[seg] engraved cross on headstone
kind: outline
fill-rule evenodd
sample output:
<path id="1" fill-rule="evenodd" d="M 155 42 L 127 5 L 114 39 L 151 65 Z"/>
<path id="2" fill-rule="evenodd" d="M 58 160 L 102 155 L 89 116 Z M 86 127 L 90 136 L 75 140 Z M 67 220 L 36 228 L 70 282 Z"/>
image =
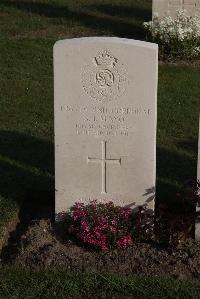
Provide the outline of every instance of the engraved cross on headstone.
<path id="1" fill-rule="evenodd" d="M 101 141 L 102 149 L 102 155 L 101 159 L 97 158 L 95 158 L 87 157 L 87 163 L 101 163 L 102 171 L 102 189 L 101 193 L 104 194 L 108 193 L 107 192 L 106 185 L 106 167 L 107 163 L 112 164 L 116 164 L 121 165 L 121 158 L 117 159 L 107 159 L 106 156 L 106 141 Z"/>

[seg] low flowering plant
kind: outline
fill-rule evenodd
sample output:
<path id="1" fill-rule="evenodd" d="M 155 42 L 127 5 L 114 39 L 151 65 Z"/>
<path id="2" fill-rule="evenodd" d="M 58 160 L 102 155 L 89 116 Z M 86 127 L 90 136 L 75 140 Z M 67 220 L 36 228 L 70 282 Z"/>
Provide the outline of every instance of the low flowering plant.
<path id="1" fill-rule="evenodd" d="M 154 16 L 152 21 L 143 23 L 144 28 L 147 32 L 147 36 L 150 41 L 154 42 L 159 44 L 159 51 L 161 58 L 172 58 L 174 57 L 180 59 L 200 59 L 200 15 L 190 16 L 186 14 L 185 10 L 178 10 L 175 18 L 168 16 L 161 18 Z"/>
<path id="2" fill-rule="evenodd" d="M 200 182 L 190 180 L 185 185 L 182 191 L 177 193 L 173 199 L 173 204 L 171 207 L 167 205 L 167 200 L 157 205 L 155 214 L 145 206 L 139 206 L 137 212 L 127 207 L 115 206 L 113 202 L 103 203 L 94 200 L 86 204 L 77 201 L 71 208 L 69 212 L 62 212 L 57 215 L 56 220 L 61 224 L 62 232 L 64 228 L 64 234 L 73 236 L 84 244 L 91 246 L 97 249 L 106 250 L 117 248 L 121 249 L 125 249 L 137 241 L 151 241 L 176 247 L 179 244 L 192 236 L 195 220 L 199 216 L 196 211 L 196 207 L 200 207 Z"/>
<path id="3" fill-rule="evenodd" d="M 132 228 L 131 223 L 132 209 L 128 208 L 123 208 L 118 206 L 114 206 L 113 202 L 105 203 L 99 203 L 95 200 L 87 204 L 82 203 L 78 202 L 73 205 L 69 213 L 71 219 L 71 223 L 68 227 L 68 233 L 73 235 L 84 243 L 84 244 L 91 245 L 99 249 L 105 250 L 114 247 L 122 248 L 124 249 L 129 246 L 133 243 L 133 237 L 131 233 Z"/>

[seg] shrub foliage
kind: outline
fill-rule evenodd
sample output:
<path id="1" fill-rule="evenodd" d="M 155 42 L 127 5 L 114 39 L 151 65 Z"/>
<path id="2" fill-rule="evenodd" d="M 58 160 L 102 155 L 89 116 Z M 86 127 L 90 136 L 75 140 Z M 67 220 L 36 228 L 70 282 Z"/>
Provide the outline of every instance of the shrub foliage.
<path id="1" fill-rule="evenodd" d="M 160 58 L 165 59 L 169 58 L 188 59 L 200 59 L 200 15 L 188 16 L 184 10 L 178 10 L 176 16 L 174 19 L 172 17 L 168 16 L 161 18 L 154 16 L 152 21 L 143 23 L 145 29 L 147 33 L 147 39 L 153 42 L 158 43 L 159 49 Z"/>

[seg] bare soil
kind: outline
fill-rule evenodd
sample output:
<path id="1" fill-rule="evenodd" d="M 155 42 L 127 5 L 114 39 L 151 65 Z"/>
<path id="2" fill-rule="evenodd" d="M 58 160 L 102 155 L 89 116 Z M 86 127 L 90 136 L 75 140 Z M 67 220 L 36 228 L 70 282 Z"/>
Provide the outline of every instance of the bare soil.
<path id="1" fill-rule="evenodd" d="M 4 261 L 10 261 L 18 265 L 30 268 L 35 270 L 53 268 L 68 269 L 78 271 L 94 271 L 118 273 L 126 275 L 133 275 L 131 274 L 150 276 L 171 276 L 179 278 L 200 279 L 200 244 L 191 240 L 181 245 L 178 249 L 171 251 L 170 249 L 160 248 L 152 244 L 136 243 L 130 248 L 126 250 L 115 250 L 108 252 L 98 252 L 94 250 L 90 250 L 79 245 L 74 241 L 68 238 L 62 239 L 59 233 L 55 233 L 56 231 L 54 225 L 48 220 L 40 219 L 42 220 L 33 220 L 28 227 L 26 232 L 4 252 L 3 257 Z"/>
<path id="2" fill-rule="evenodd" d="M 188 240 L 187 242 L 180 244 L 178 248 L 174 249 L 161 247 L 156 244 L 151 243 L 136 243 L 131 247 L 126 250 L 121 250 L 105 251 L 99 252 L 82 246 L 75 241 L 69 238 L 66 233 L 55 226 L 53 219 L 53 207 L 48 209 L 40 204 L 40 209 L 36 206 L 23 207 L 24 212 L 21 216 L 21 221 L 18 225 L 15 232 L 11 233 L 8 244 L 3 249 L 1 255 L 1 263 L 10 263 L 35 270 L 54 269 L 64 270 L 65 269 L 82 272 L 94 272 L 94 271 L 114 273 L 120 273 L 120 275 L 155 276 L 165 276 L 183 279 L 200 280 L 200 243 L 193 240 Z"/>

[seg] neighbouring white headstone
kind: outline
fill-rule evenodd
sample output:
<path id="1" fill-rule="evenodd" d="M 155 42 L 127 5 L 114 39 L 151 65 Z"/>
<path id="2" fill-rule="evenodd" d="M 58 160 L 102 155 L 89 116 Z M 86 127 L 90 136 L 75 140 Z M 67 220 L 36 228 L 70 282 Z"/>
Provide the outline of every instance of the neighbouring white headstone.
<path id="1" fill-rule="evenodd" d="M 157 45 L 145 42 L 111 37 L 91 37 L 89 38 L 80 38 L 58 41 L 54 47 L 54 76 L 55 108 L 55 167 L 56 201 L 56 213 L 67 210 L 77 201 L 87 202 L 94 199 L 106 202 L 111 200 L 118 205 L 134 207 L 138 205 L 148 204 L 150 210 L 154 207 L 156 163 L 156 128 L 157 106 Z"/>
<path id="2" fill-rule="evenodd" d="M 197 207 L 197 216 L 196 221 L 195 234 L 195 238 L 196 240 L 200 240 L 200 207 Z M 200 116 L 199 118 L 199 131 L 198 148 L 198 156 L 197 173 L 197 179 L 200 183 Z"/>
<path id="3" fill-rule="evenodd" d="M 184 9 L 188 15 L 193 16 L 200 13 L 200 0 L 153 0 L 153 4 L 152 13 L 153 17 L 155 15 L 159 17 L 170 16 L 174 18 L 176 16 L 176 12 L 179 10 Z"/>

